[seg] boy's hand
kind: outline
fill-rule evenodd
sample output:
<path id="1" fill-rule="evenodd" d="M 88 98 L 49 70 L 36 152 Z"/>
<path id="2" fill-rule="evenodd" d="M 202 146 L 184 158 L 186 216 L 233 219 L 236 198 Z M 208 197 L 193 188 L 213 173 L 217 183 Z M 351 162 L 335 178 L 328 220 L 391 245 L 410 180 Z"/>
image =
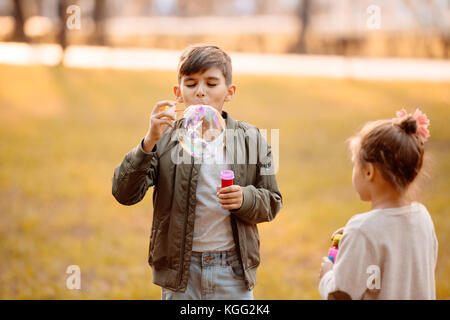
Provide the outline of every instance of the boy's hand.
<path id="1" fill-rule="evenodd" d="M 243 200 L 243 196 L 241 187 L 238 185 L 231 185 L 233 186 L 224 187 L 226 188 L 217 187 L 217 195 L 219 199 L 219 203 L 221 204 L 223 209 L 228 210 L 236 209 L 240 209 L 242 205 Z"/>
<path id="2" fill-rule="evenodd" d="M 168 101 L 162 101 L 157 103 L 152 112 L 150 116 L 150 122 L 148 131 L 144 139 L 143 148 L 145 152 L 150 152 L 153 148 L 156 143 L 161 137 L 164 132 L 168 126 L 173 127 L 173 122 L 176 120 L 174 116 L 168 112 L 164 111 L 160 111 L 166 106 L 175 106 L 176 101 Z"/>
<path id="3" fill-rule="evenodd" d="M 333 264 L 328 257 L 323 257 L 322 259 L 321 268 L 319 276 L 319 280 L 320 279 L 329 271 L 333 269 Z"/>

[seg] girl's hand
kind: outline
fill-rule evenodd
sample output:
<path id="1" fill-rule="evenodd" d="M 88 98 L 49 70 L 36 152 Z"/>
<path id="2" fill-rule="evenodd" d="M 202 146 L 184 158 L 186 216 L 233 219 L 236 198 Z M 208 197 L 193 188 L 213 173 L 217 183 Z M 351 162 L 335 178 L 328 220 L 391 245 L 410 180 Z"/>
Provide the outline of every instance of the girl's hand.
<path id="1" fill-rule="evenodd" d="M 227 210 L 240 209 L 242 205 L 243 200 L 243 196 L 241 187 L 238 185 L 231 185 L 233 186 L 225 187 L 226 188 L 217 187 L 217 195 L 219 199 L 219 203 L 221 204 L 223 209 Z"/>
<path id="2" fill-rule="evenodd" d="M 320 279 L 329 271 L 333 269 L 333 264 L 328 257 L 323 257 L 322 259 L 321 268 L 319 276 L 319 280 Z"/>
<path id="3" fill-rule="evenodd" d="M 344 230 L 344 227 L 342 227 L 340 228 L 333 233 L 331 237 L 331 240 L 333 240 L 334 236 L 338 234 L 343 234 Z"/>

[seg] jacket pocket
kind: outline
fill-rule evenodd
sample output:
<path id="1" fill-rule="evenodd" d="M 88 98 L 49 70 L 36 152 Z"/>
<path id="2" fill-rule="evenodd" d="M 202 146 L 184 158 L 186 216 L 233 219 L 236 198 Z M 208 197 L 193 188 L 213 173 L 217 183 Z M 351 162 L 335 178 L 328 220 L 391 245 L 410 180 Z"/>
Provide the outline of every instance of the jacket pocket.
<path id="1" fill-rule="evenodd" d="M 171 215 L 167 214 L 160 219 L 162 220 L 157 220 L 155 225 L 153 238 L 151 239 L 150 252 L 152 263 L 155 268 L 168 268 L 168 254 L 169 256 L 168 247 L 168 243 L 169 241 L 168 236 L 168 232 L 170 220 L 170 216 Z"/>
<path id="2" fill-rule="evenodd" d="M 160 230 L 162 223 L 165 219 L 166 218 L 165 216 L 163 217 L 162 218 L 155 214 L 153 218 L 152 229 L 150 239 L 150 254 L 153 255 L 154 253 L 155 244 L 159 239 L 158 240 L 159 235 L 158 234 L 158 230 Z"/>

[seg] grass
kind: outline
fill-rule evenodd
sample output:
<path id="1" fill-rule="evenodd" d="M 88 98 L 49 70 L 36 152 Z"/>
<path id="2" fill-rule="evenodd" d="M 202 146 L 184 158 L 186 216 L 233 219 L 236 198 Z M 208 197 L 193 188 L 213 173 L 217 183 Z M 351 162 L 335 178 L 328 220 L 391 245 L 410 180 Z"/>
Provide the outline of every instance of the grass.
<path id="1" fill-rule="evenodd" d="M 148 243 L 152 216 L 151 189 L 141 202 L 131 207 L 122 206 L 111 196 L 111 180 L 113 171 L 130 149 L 137 145 L 147 130 L 149 114 L 157 101 L 172 98 L 171 87 L 177 79 L 175 73 L 67 69 L 60 67 L 21 67 L 0 65 L 0 216 L 0 299 L 160 299 L 160 288 L 151 282 L 151 270 L 147 264 Z M 427 206 L 433 218 L 440 246 L 436 274 L 438 299 L 450 298 L 450 251 L 446 245 L 450 240 L 450 201 L 448 197 L 450 186 L 450 85 L 446 83 L 360 81 L 311 78 L 237 75 L 234 80 L 238 86 L 237 97 L 225 108 L 235 118 L 251 123 L 261 128 L 280 130 L 280 166 L 277 178 L 283 197 L 284 207 L 273 222 L 259 225 L 262 263 L 258 271 L 258 283 L 254 291 L 256 299 L 318 299 L 317 280 L 321 259 L 328 251 L 330 234 L 339 227 L 343 226 L 351 216 L 369 210 L 369 204 L 360 202 L 351 184 L 351 168 L 345 140 L 367 121 L 392 117 L 398 109 L 405 107 L 412 111 L 419 106 L 431 119 L 431 138 L 427 145 L 429 178 L 422 187 L 419 200 Z M 81 290 L 67 290 L 66 285 L 68 265 L 78 265 L 81 269 Z"/>

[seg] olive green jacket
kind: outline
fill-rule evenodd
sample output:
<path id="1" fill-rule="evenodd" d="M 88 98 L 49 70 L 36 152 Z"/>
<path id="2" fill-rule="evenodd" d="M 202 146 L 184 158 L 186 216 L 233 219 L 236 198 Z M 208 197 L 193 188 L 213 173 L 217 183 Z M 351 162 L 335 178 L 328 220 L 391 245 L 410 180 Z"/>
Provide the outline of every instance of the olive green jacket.
<path id="1" fill-rule="evenodd" d="M 188 282 L 193 241 L 197 184 L 200 165 L 193 157 L 176 158 L 184 151 L 175 135 L 182 126 L 182 120 L 178 120 L 173 128 L 168 128 L 150 153 L 143 152 L 142 142 L 128 153 L 120 165 L 115 169 L 112 181 L 112 193 L 118 202 L 124 205 L 132 205 L 142 200 L 149 187 L 154 186 L 153 199 L 153 219 L 150 237 L 149 257 L 148 262 L 152 268 L 153 282 L 158 285 L 171 290 L 184 292 Z M 246 286 L 250 291 L 256 283 L 256 271 L 260 261 L 259 249 L 260 241 L 256 224 L 273 220 L 282 207 L 282 198 L 275 178 L 273 160 L 270 147 L 257 128 L 243 122 L 234 120 L 224 111 L 222 115 L 226 121 L 227 131 L 232 133 L 229 139 L 227 135 L 226 152 L 235 175 L 234 184 L 242 186 L 243 202 L 240 209 L 232 210 L 230 215 L 235 245 L 243 267 Z"/>

